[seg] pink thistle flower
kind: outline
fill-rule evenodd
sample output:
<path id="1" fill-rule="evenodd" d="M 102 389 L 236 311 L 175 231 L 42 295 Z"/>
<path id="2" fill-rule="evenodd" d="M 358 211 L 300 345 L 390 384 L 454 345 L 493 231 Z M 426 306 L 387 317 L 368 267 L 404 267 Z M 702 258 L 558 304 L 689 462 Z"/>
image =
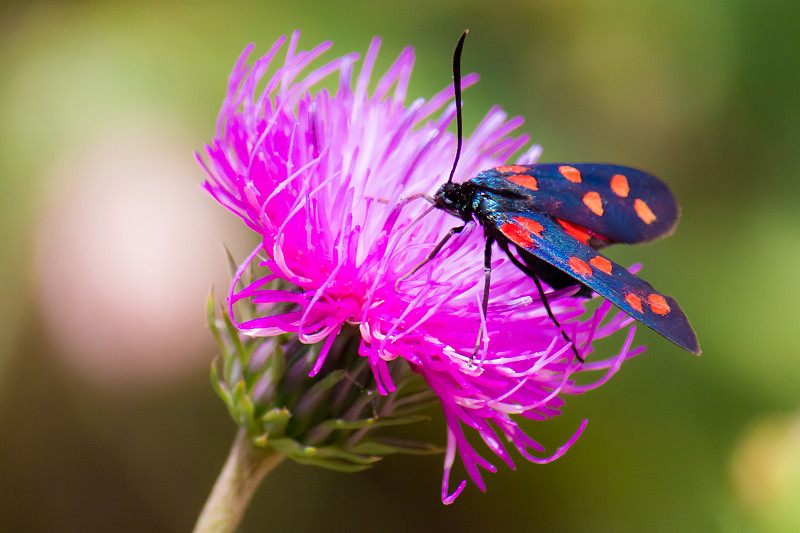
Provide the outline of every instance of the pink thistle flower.
<path id="1" fill-rule="evenodd" d="M 484 238 L 474 225 L 457 236 L 431 261 L 407 280 L 397 282 L 421 262 L 446 232 L 460 221 L 439 210 L 417 220 L 429 206 L 423 202 L 405 200 L 416 193 L 433 193 L 448 175 L 455 150 L 455 136 L 446 130 L 456 114 L 450 87 L 429 99 L 404 103 L 414 58 L 413 49 L 404 49 L 370 94 L 368 88 L 380 42 L 374 39 L 353 85 L 355 53 L 341 57 L 303 74 L 332 44 L 328 41 L 309 51 L 297 51 L 298 31 L 291 36 L 285 58 L 270 77 L 267 73 L 286 39 L 280 38 L 264 56 L 248 66 L 252 45 L 246 48 L 232 72 L 213 141 L 198 158 L 208 174 L 205 189 L 261 236 L 261 242 L 237 271 L 229 296 L 229 306 L 245 298 L 258 306 L 259 315 L 236 326 L 251 336 L 270 336 L 293 332 L 303 343 L 323 343 L 311 375 L 318 373 L 335 339 L 346 323 L 357 325 L 361 336 L 359 354 L 367 358 L 381 394 L 394 390 L 388 364 L 403 357 L 440 398 L 448 427 L 442 499 L 450 504 L 466 485 L 464 480 L 451 494 L 448 485 L 456 450 L 473 482 L 485 491 L 479 468 L 497 470 L 468 443 L 463 427 L 473 428 L 492 452 L 514 469 L 514 464 L 503 439 L 530 461 L 541 463 L 560 457 L 579 436 L 587 422 L 555 453 L 541 459 L 532 454 L 545 449 L 521 430 L 514 415 L 539 421 L 559 414 L 563 395 L 582 393 L 607 381 L 624 360 L 644 350 L 632 349 L 633 325 L 617 355 L 587 363 L 578 362 L 541 304 L 535 284 L 499 253 L 494 255 L 490 305 L 485 317 L 481 310 Z M 523 122 L 494 107 L 487 114 L 470 137 L 466 138 L 455 181 L 462 181 L 485 169 L 501 165 L 527 144 L 528 136 L 509 136 Z M 593 341 L 629 326 L 633 320 L 604 303 L 585 319 L 584 299 L 572 298 L 573 289 L 550 292 L 549 304 L 571 339 L 588 355 Z M 254 261 L 271 272 L 237 291 L 236 284 Z M 601 370 L 603 375 L 590 384 L 576 385 L 574 373 Z M 532 145 L 515 163 L 533 164 L 542 149 Z M 333 75 L 339 77 L 335 92 L 313 88 Z M 476 357 L 471 356 L 480 327 L 484 341 Z M 463 78 L 464 87 L 477 82 L 476 74 Z M 269 282 L 284 281 L 279 289 Z"/>

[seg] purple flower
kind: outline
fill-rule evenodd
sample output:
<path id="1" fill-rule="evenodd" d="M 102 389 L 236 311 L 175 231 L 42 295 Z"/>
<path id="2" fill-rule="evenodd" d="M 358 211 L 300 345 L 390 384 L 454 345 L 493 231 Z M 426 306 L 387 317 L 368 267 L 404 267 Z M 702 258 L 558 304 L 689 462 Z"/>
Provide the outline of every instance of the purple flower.
<path id="1" fill-rule="evenodd" d="M 334 60 L 303 73 L 332 44 L 326 41 L 309 52 L 296 50 L 299 33 L 293 33 L 284 59 L 271 76 L 266 75 L 285 39 L 278 40 L 266 55 L 248 66 L 252 45 L 246 48 L 233 71 L 217 125 L 216 137 L 200 159 L 209 177 L 204 185 L 208 192 L 261 236 L 260 244 L 239 268 L 229 295 L 229 305 L 245 298 L 258 305 L 259 315 L 237 326 L 252 336 L 268 336 L 292 332 L 304 343 L 323 343 L 311 375 L 319 371 L 334 340 L 346 323 L 357 325 L 362 336 L 358 354 L 367 358 L 381 394 L 395 389 L 388 367 L 398 356 L 408 361 L 440 398 L 447 423 L 448 436 L 442 498 L 448 504 L 462 491 L 465 481 L 451 494 L 447 485 L 456 450 L 472 480 L 485 491 L 479 468 L 497 470 L 468 443 L 463 426 L 476 430 L 490 450 L 514 468 L 504 439 L 532 462 L 546 462 L 561 456 L 580 434 L 586 423 L 555 453 L 541 459 L 531 454 L 545 450 L 521 430 L 513 415 L 539 420 L 559 414 L 563 395 L 580 393 L 606 382 L 623 361 L 644 349 L 631 349 L 634 327 L 630 327 L 620 352 L 605 360 L 578 362 L 541 304 L 535 284 L 500 254 L 495 254 L 489 307 L 485 317 L 481 311 L 484 236 L 473 223 L 418 272 L 399 283 L 459 220 L 437 210 L 417 219 L 430 207 L 424 200 L 406 200 L 416 193 L 432 193 L 447 177 L 455 151 L 455 136 L 446 129 L 455 116 L 451 87 L 429 99 L 404 103 L 414 58 L 412 49 L 406 48 L 370 92 L 368 88 L 380 41 L 374 39 L 353 85 L 355 53 Z M 528 143 L 527 136 L 509 136 L 523 122 L 520 117 L 508 120 L 501 108 L 492 108 L 465 142 L 455 181 L 462 181 L 482 170 L 500 165 Z M 585 355 L 592 351 L 591 342 L 629 325 L 633 321 L 604 302 L 586 318 L 583 299 L 573 298 L 573 288 L 549 293 L 550 305 L 567 333 Z M 254 261 L 271 272 L 238 290 L 233 287 Z M 600 370 L 604 372 L 591 384 L 576 385 L 573 373 Z M 541 148 L 533 145 L 515 163 L 528 164 L 536 161 Z M 338 84 L 332 92 L 317 86 L 338 75 Z M 484 333 L 481 349 L 472 357 L 480 327 Z M 464 87 L 477 82 L 476 74 L 464 77 Z"/>

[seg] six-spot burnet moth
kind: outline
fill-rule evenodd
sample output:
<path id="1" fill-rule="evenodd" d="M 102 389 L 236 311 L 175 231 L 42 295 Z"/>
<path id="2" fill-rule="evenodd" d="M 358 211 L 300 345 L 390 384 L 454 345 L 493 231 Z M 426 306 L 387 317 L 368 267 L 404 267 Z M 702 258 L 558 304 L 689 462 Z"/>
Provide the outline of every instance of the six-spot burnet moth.
<path id="1" fill-rule="evenodd" d="M 657 178 L 640 170 L 611 164 L 593 164 L 556 163 L 502 166 L 481 172 L 475 177 L 463 183 L 452 182 L 462 147 L 461 87 L 460 59 L 466 34 L 465 30 L 455 49 L 453 60 L 454 86 L 457 122 L 457 151 L 449 177 L 432 198 L 423 194 L 434 206 L 462 219 L 465 224 L 451 229 L 424 261 L 403 277 L 401 281 L 417 271 L 440 251 L 450 237 L 461 232 L 473 219 L 483 226 L 485 235 L 485 277 L 482 309 L 486 317 L 490 285 L 492 245 L 496 242 L 518 268 L 534 280 L 547 313 L 568 342 L 572 342 L 560 326 L 549 305 L 541 280 L 554 290 L 579 285 L 576 295 L 588 297 L 595 292 L 610 301 L 626 313 L 682 348 L 696 354 L 700 353 L 699 344 L 687 318 L 674 299 L 657 291 L 649 284 L 597 252 L 599 248 L 618 243 L 642 243 L 671 234 L 678 220 L 679 207 L 669 188 Z M 579 360 L 584 360 L 573 343 L 572 349 Z"/>

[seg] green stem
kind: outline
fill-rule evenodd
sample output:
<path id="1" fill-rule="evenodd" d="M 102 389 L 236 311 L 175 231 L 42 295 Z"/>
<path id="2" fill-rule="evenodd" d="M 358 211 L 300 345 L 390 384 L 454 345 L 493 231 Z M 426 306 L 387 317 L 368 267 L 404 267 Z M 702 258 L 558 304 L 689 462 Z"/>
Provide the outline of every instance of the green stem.
<path id="1" fill-rule="evenodd" d="M 237 435 L 227 460 L 201 513 L 195 526 L 194 533 L 232 533 L 238 526 L 253 494 L 265 476 L 285 457 L 273 451 L 266 451 L 254 448 L 247 437 L 246 432 L 240 429 Z"/>

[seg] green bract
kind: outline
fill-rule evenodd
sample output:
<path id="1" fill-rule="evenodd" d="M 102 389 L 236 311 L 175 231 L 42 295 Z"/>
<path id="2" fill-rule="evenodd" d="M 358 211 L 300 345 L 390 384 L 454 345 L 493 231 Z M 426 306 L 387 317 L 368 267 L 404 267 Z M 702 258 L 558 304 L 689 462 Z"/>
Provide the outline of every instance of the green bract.
<path id="1" fill-rule="evenodd" d="M 277 452 L 300 463 L 317 465 L 339 471 L 351 472 L 366 469 L 386 455 L 396 453 L 421 454 L 439 453 L 443 450 L 435 445 L 380 436 L 376 430 L 383 427 L 409 424 L 430 418 L 421 412 L 438 402 L 434 393 L 404 360 L 395 360 L 391 366 L 392 378 L 398 387 L 386 396 L 378 394 L 366 358 L 357 355 L 358 333 L 354 327 L 338 338 L 322 370 L 315 377 L 308 377 L 322 344 L 303 344 L 290 334 L 273 337 L 247 337 L 238 332 L 225 309 L 215 314 L 213 294 L 207 304 L 208 325 L 221 350 L 221 357 L 211 366 L 211 381 L 236 424 L 245 430 L 254 447 Z M 254 304 L 248 304 L 249 309 L 242 310 L 246 315 L 254 312 Z"/>

